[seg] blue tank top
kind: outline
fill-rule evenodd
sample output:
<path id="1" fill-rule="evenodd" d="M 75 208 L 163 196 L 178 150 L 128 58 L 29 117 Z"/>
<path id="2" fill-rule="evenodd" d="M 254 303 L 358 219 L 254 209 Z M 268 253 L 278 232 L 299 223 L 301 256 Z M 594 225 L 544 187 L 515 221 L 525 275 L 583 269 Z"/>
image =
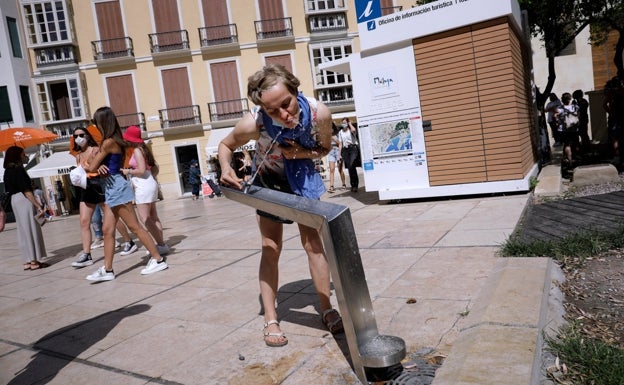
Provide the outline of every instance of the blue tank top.
<path id="1" fill-rule="evenodd" d="M 108 167 L 110 175 L 119 174 L 122 167 L 122 154 L 121 153 L 117 154 L 112 153 L 107 155 L 104 159 L 102 163 L 104 164 Z"/>

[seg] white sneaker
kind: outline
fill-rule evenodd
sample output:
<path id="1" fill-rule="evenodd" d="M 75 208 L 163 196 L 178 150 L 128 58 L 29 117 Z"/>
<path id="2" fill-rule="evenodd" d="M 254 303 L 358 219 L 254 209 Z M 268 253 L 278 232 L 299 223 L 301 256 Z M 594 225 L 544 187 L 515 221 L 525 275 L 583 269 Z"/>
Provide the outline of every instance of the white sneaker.
<path id="1" fill-rule="evenodd" d="M 148 275 L 168 268 L 165 258 L 163 257 L 161 261 L 157 262 L 154 258 L 150 258 L 149 262 L 145 268 L 141 270 L 141 275 Z"/>
<path id="2" fill-rule="evenodd" d="M 98 238 L 94 240 L 90 247 L 91 249 L 91 250 L 103 247 L 104 246 L 104 242 L 103 238 Z"/>
<path id="3" fill-rule="evenodd" d="M 116 249 L 121 247 L 121 245 L 119 241 L 115 240 L 115 247 Z"/>
<path id="4" fill-rule="evenodd" d="M 109 281 L 115 279 L 114 272 L 107 272 L 104 266 L 103 266 L 97 270 L 93 273 L 87 276 L 86 279 L 92 281 Z"/>
<path id="5" fill-rule="evenodd" d="M 138 250 L 138 246 L 131 240 L 129 241 L 124 243 L 123 249 L 120 253 L 121 256 L 123 256 L 131 254 Z"/>

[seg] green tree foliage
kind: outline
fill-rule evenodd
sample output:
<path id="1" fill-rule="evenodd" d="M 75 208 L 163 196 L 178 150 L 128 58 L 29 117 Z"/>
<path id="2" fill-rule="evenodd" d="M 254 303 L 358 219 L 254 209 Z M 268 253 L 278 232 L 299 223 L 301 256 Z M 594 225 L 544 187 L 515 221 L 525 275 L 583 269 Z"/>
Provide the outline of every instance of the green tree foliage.
<path id="1" fill-rule="evenodd" d="M 623 53 L 624 51 L 624 1 L 620 0 L 579 0 L 579 8 L 584 18 L 588 19 L 591 24 L 591 34 L 590 38 L 592 45 L 600 45 L 605 43 L 609 33 L 613 30 L 618 31 L 619 37 L 615 47 L 614 58 L 614 63 L 620 75 L 624 73 Z"/>

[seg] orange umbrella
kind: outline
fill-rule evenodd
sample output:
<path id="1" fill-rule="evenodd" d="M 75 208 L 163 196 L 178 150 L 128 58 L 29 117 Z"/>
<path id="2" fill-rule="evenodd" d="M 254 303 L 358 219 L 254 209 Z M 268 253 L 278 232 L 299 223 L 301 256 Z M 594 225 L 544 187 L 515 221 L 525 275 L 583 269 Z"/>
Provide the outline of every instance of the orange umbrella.
<path id="1" fill-rule="evenodd" d="M 34 128 L 23 127 L 21 128 L 8 128 L 0 130 L 0 151 L 5 151 L 12 146 L 16 146 L 24 148 L 40 144 L 49 142 L 59 137 L 55 134 L 46 130 Z"/>

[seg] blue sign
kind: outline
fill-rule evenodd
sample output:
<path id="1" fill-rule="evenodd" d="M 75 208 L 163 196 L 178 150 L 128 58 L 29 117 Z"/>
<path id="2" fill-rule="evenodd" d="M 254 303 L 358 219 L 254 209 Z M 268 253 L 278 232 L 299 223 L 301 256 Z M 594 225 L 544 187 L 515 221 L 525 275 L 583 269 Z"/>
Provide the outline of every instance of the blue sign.
<path id="1" fill-rule="evenodd" d="M 357 19 L 358 24 L 380 17 L 381 17 L 381 4 L 380 0 L 355 0 Z M 368 26 L 368 30 L 375 29 Z"/>

